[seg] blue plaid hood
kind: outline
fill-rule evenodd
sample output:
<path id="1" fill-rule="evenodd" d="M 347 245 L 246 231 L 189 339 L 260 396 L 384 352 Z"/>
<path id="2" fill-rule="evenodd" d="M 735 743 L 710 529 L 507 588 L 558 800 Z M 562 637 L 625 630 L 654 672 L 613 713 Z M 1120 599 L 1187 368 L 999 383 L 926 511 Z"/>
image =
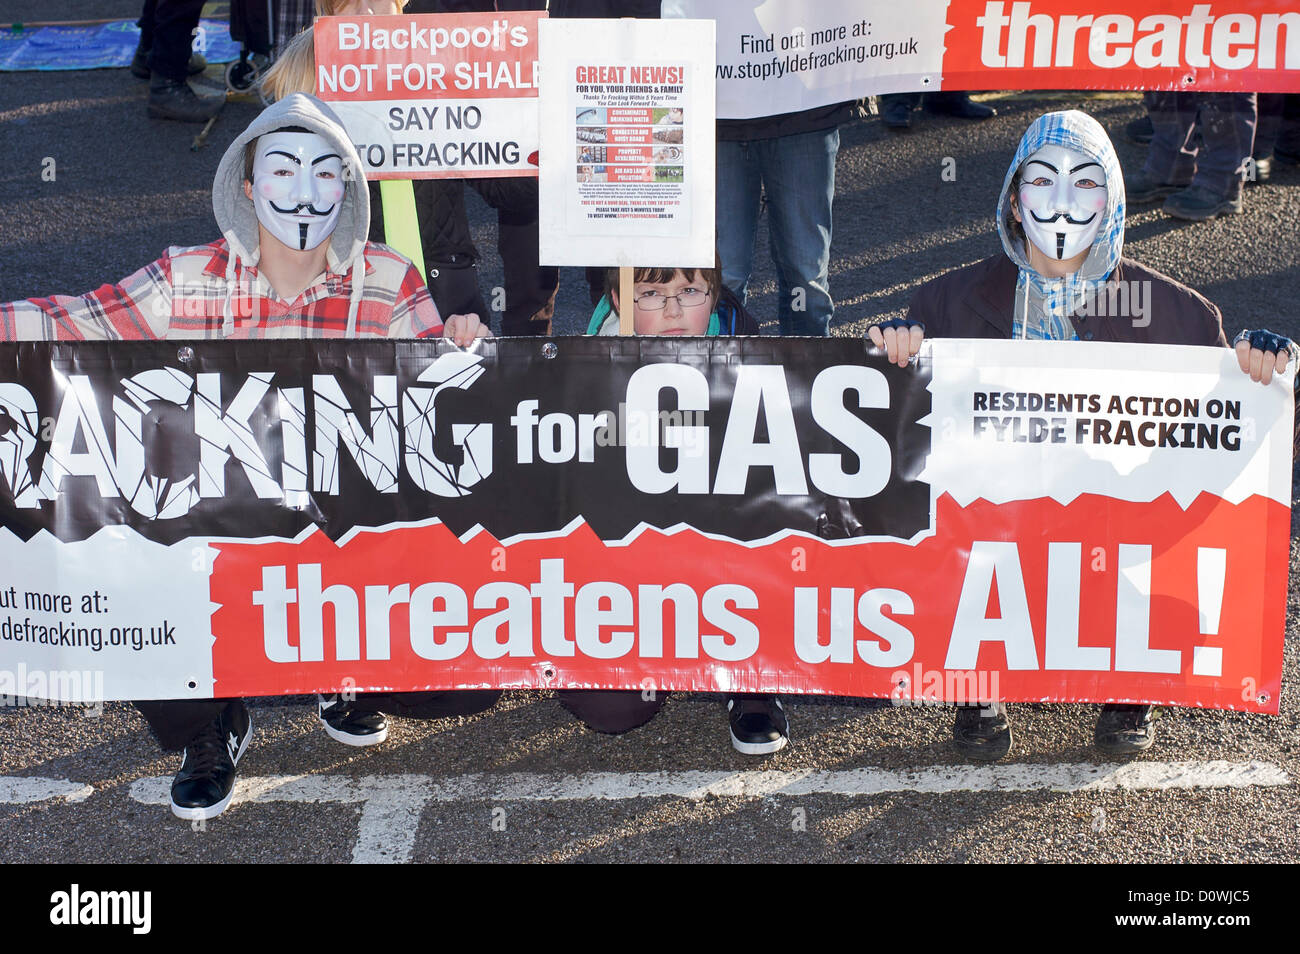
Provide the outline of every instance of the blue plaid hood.
<path id="1" fill-rule="evenodd" d="M 1047 113 L 1033 122 L 1023 136 L 1005 176 L 997 211 L 997 228 L 1006 254 L 1025 272 L 1037 277 L 1029 263 L 1022 239 L 1009 233 L 1006 223 L 1010 216 L 1011 185 L 1016 172 L 1028 157 L 1045 145 L 1060 145 L 1083 153 L 1101 164 L 1105 172 L 1108 198 L 1103 220 L 1088 256 L 1073 280 L 1079 282 L 1095 282 L 1105 280 L 1118 264 L 1122 253 L 1125 216 L 1125 196 L 1122 172 L 1115 150 L 1104 128 L 1091 116 L 1076 110 Z"/>

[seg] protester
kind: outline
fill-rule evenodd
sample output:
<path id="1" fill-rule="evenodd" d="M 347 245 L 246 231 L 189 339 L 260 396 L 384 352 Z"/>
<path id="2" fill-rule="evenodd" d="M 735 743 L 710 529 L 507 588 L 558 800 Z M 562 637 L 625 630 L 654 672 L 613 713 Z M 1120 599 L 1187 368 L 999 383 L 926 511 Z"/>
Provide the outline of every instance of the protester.
<path id="1" fill-rule="evenodd" d="M 675 332 L 660 330 L 667 326 L 681 328 L 681 334 L 716 336 L 760 335 L 759 325 L 733 292 L 720 282 L 720 266 L 710 269 L 636 268 L 633 288 L 635 299 L 633 334 L 655 335 Z M 617 335 L 620 329 L 618 304 L 619 292 L 618 283 L 619 269 L 606 269 L 606 293 L 597 304 L 589 325 L 588 334 Z M 679 286 L 707 294 L 711 308 L 707 311 L 696 307 L 706 300 L 698 294 L 688 295 L 685 300 L 676 299 L 677 306 L 671 309 L 666 306 Z"/>
<path id="2" fill-rule="evenodd" d="M 155 20 L 158 0 L 146 0 L 141 16 L 136 24 L 140 31 L 140 36 L 129 68 L 131 73 L 139 79 L 150 80 L 152 73 L 150 63 L 154 42 Z M 205 56 L 201 53 L 192 51 L 193 43 L 187 40 L 185 48 L 189 53 L 185 71 L 188 76 L 198 75 L 206 69 L 208 64 Z M 191 30 L 198 26 L 197 18 Z"/>
<path id="3" fill-rule="evenodd" d="M 559 269 L 540 266 L 537 181 L 530 177 L 497 177 L 465 180 L 457 178 L 402 180 L 392 182 L 394 201 L 371 202 L 377 212 L 372 221 L 371 238 L 377 242 L 396 229 L 385 229 L 415 215 L 419 241 L 415 247 L 398 246 L 424 271 L 430 291 L 440 311 L 489 313 L 478 284 L 479 254 L 470 231 L 464 193 L 466 181 L 498 214 L 497 248 L 503 264 L 502 332 L 511 336 L 548 335 L 558 286 Z M 398 13 L 457 13 L 494 10 L 494 5 L 486 0 L 317 0 L 317 13 L 323 16 L 391 15 Z M 310 28 L 293 39 L 263 82 L 263 91 L 274 99 L 292 92 L 313 92 L 315 87 L 313 34 Z M 498 9 L 542 9 L 541 0 L 519 0 L 495 4 Z M 372 186 L 372 200 L 380 194 L 377 186 Z"/>
<path id="4" fill-rule="evenodd" d="M 294 93 L 315 94 L 314 31 L 310 24 L 291 38 L 261 81 L 261 91 L 264 98 L 274 101 Z M 414 193 L 411 180 L 398 180 L 391 184 L 394 190 L 385 194 L 378 182 L 370 182 L 368 187 L 372 212 L 369 239 L 376 242 L 384 241 L 413 262 L 421 273 L 425 273 L 424 255 L 419 240 L 410 240 L 410 231 L 399 228 L 385 230 L 382 211 L 385 203 L 395 206 L 389 218 L 394 225 L 406 216 L 413 215 Z M 322 16 L 393 15 L 401 12 L 407 0 L 380 0 L 373 2 L 358 0 L 315 0 L 315 12 Z M 478 293 L 476 284 L 466 295 L 447 295 L 445 283 L 436 291 L 433 282 L 426 279 L 439 313 L 471 313 L 487 315 L 487 308 Z"/>
<path id="5" fill-rule="evenodd" d="M 147 109 L 151 117 L 189 122 L 206 122 L 220 111 L 225 101 L 224 97 L 199 97 L 188 84 L 187 77 L 202 72 L 207 64 L 202 55 L 192 53 L 193 35 L 200 21 L 204 0 L 146 0 L 138 24 L 142 33 L 130 68 L 134 76 L 151 81 Z"/>
<path id="6" fill-rule="evenodd" d="M 1102 126 L 1082 112 L 1072 111 L 1045 114 L 1028 127 L 1009 166 L 995 215 L 1004 253 L 931 280 L 916 290 L 907 317 L 875 326 L 868 330 L 871 341 L 902 367 L 919 349 L 923 336 L 1135 342 L 1226 346 L 1219 309 L 1193 290 L 1122 255 L 1125 219 L 1125 187 L 1116 153 Z M 991 761 L 1007 755 L 1013 740 L 1007 707 L 995 701 L 992 705 L 959 707 L 954 730 L 955 745 L 972 758 Z M 1152 706 L 1106 704 L 1098 720 L 1094 740 L 1106 754 L 1136 754 L 1153 744 L 1156 713 Z M 1242 333 L 1234 342 L 1241 369 L 1262 384 L 1285 370 L 1292 345 L 1286 338 L 1266 332 Z M 1142 322 L 1130 320 L 1134 315 L 1089 320 L 1087 304 L 1123 281 L 1144 283 L 1146 303 Z"/>
<path id="7" fill-rule="evenodd" d="M 839 125 L 862 114 L 858 103 L 841 104 L 749 120 L 721 120 L 717 121 L 716 216 L 723 282 L 746 303 L 762 199 L 766 200 L 771 253 L 778 275 L 778 318 L 781 335 L 826 336 L 834 310 L 828 282 L 835 166 L 839 145 Z"/>
<path id="8" fill-rule="evenodd" d="M 445 325 L 412 263 L 383 246 L 368 242 L 369 202 L 361 163 L 340 121 L 323 102 L 295 93 L 266 110 L 226 149 L 213 184 L 213 210 L 223 238 L 204 246 L 168 249 L 162 257 L 124 280 L 79 297 L 59 296 L 0 305 L 0 340 L 341 338 L 346 337 L 418 338 L 441 335 L 464 347 L 488 332 L 476 315 L 451 315 Z M 252 733 L 248 712 L 241 699 L 137 702 L 165 750 L 185 749 L 184 761 L 171 789 L 171 808 L 181 818 L 212 818 L 229 805 L 237 765 Z M 352 744 L 371 744 L 387 730 L 375 710 L 384 696 L 321 702 L 321 720 Z M 461 715 L 488 709 L 500 695 L 497 691 L 414 695 L 427 715 Z"/>
<path id="9" fill-rule="evenodd" d="M 1252 157 L 1257 114 L 1256 93 L 1200 93 L 1175 91 L 1171 92 L 1149 92 L 1143 97 L 1152 123 L 1152 136 L 1144 168 L 1125 182 L 1128 200 L 1137 205 L 1164 199 L 1163 210 L 1170 216 L 1191 221 L 1204 221 L 1220 215 L 1241 213 L 1246 164 Z M 1193 135 L 1199 130 L 1201 143 L 1196 145 Z"/>
<path id="10" fill-rule="evenodd" d="M 721 283 L 721 267 L 706 268 L 635 268 L 633 275 L 633 333 L 639 335 L 680 335 L 703 336 L 758 335 L 759 327 L 734 294 Z M 649 721 L 665 704 L 667 693 L 635 690 L 561 690 L 557 694 L 564 706 L 590 728 L 605 733 L 624 733 Z M 766 755 L 781 750 L 788 742 L 788 719 L 777 696 L 734 694 L 727 699 L 732 747 L 746 755 Z M 588 334 L 617 335 L 620 330 L 619 268 L 606 270 L 606 293 L 597 305 L 588 327 Z"/>
<path id="11" fill-rule="evenodd" d="M 501 332 L 507 336 L 549 335 L 559 281 L 559 268 L 540 265 L 539 198 L 537 178 L 529 176 L 510 176 L 457 179 L 420 179 L 415 182 L 415 202 L 419 214 L 420 232 L 432 274 L 430 284 L 436 299 L 443 284 L 450 290 L 477 288 L 478 264 L 482 257 L 472 239 L 465 207 L 464 189 L 467 184 L 497 213 L 497 249 L 503 271 Z M 546 0 L 410 0 L 407 13 L 459 13 L 546 10 Z"/>

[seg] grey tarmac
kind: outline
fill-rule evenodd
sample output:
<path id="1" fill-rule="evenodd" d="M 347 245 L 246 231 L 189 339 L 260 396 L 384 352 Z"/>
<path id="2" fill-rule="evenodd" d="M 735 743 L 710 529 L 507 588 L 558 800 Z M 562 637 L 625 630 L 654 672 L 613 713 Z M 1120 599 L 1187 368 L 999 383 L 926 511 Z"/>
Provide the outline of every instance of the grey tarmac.
<path id="1" fill-rule="evenodd" d="M 255 735 L 240 776 L 263 787 L 206 825 L 191 825 L 150 801 L 179 758 L 161 753 L 130 706 L 110 703 L 98 719 L 66 707 L 0 710 L 0 855 L 17 862 L 412 861 L 788 861 L 1294 862 L 1300 858 L 1300 706 L 1297 702 L 1295 531 L 1281 715 L 1275 717 L 1195 710 L 1167 711 L 1153 749 L 1125 769 L 1111 766 L 1090 746 L 1097 705 L 1020 705 L 1013 708 L 1017 742 L 1009 761 L 1021 788 L 963 762 L 950 745 L 952 710 L 837 698 L 791 699 L 792 742 L 768 759 L 748 759 L 731 750 L 720 699 L 678 693 L 652 723 L 619 738 L 584 731 L 547 693 L 512 692 L 489 714 L 444 722 L 395 720 L 389 742 L 370 750 L 347 749 L 325 737 L 306 698 L 252 700 Z M 123 70 L 5 74 L 0 86 L 0 300 L 88 289 L 127 275 L 168 247 L 214 239 L 209 188 L 221 151 L 258 111 L 255 102 L 230 102 L 201 150 L 189 150 L 197 127 L 148 119 L 144 84 Z M 1142 150 L 1123 140 L 1119 130 L 1143 111 L 1137 94 L 984 93 L 1000 115 L 981 124 L 918 113 L 912 131 L 895 135 L 874 118 L 842 128 L 830 286 L 838 307 L 833 333 L 857 337 L 871 321 L 902 313 L 919 282 L 999 251 L 991 215 L 1007 162 L 1025 125 L 1044 110 L 1080 107 L 1111 131 L 1125 168 L 1141 162 Z M 1151 206 L 1129 209 L 1127 254 L 1190 285 L 1221 306 L 1227 332 L 1262 326 L 1300 338 L 1300 169 L 1277 168 L 1271 181 L 1248 189 L 1244 214 L 1194 226 L 1169 219 Z M 589 313 L 582 271 L 564 269 L 557 309 L 557 333 L 581 333 Z M 493 214 L 474 197 L 470 202 L 486 291 L 501 283 Z M 759 236 L 751 310 L 774 331 L 775 285 L 765 233 Z M 138 15 L 139 0 L 68 0 L 57 5 L 59 19 Z M 49 3 L 10 0 L 8 19 L 53 19 Z M 1240 787 L 1127 787 L 1118 780 L 1136 778 L 1211 785 L 1235 778 Z M 527 775 L 559 797 L 522 799 L 511 786 Z M 1084 787 L 1060 788 L 1062 766 Z M 45 158 L 54 158 L 54 182 L 40 177 Z M 202 81 L 213 92 L 220 83 L 215 66 Z M 948 156 L 955 161 L 955 182 L 941 176 Z"/>

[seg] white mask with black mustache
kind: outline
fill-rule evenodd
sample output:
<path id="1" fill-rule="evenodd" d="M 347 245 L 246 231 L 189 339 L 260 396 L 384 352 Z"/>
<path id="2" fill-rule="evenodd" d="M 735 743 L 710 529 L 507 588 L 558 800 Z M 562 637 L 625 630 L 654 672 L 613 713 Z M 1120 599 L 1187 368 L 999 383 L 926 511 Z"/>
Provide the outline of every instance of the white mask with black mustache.
<path id="1" fill-rule="evenodd" d="M 336 225 L 345 188 L 341 155 L 322 137 L 314 133 L 276 132 L 259 137 L 253 167 L 252 194 L 258 221 L 273 235 L 291 249 L 313 250 L 329 237 Z"/>
<path id="2" fill-rule="evenodd" d="M 1108 197 L 1105 172 L 1101 165 L 1091 158 L 1064 146 L 1048 145 L 1029 156 L 1022 165 L 1018 199 L 1022 224 L 1029 240 L 1049 258 L 1060 261 L 1073 258 L 1090 247 L 1100 228 Z"/>

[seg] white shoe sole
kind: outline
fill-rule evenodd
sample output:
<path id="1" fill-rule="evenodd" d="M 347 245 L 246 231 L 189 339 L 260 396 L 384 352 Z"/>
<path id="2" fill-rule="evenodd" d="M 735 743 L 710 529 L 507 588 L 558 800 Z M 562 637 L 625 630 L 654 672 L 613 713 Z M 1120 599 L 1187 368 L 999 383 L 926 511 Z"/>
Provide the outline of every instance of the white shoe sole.
<path id="1" fill-rule="evenodd" d="M 784 748 L 788 742 L 788 738 L 784 736 L 772 742 L 754 743 L 747 743 L 740 740 L 729 730 L 733 748 L 742 754 L 749 755 L 766 755 L 774 753 Z"/>
<path id="2" fill-rule="evenodd" d="M 224 812 L 231 802 L 234 792 L 233 786 L 231 793 L 219 802 L 205 808 L 179 806 L 173 801 L 169 801 L 172 814 L 183 820 L 205 820 L 217 817 Z"/>
<path id="3" fill-rule="evenodd" d="M 185 820 L 206 820 L 217 817 L 225 811 L 231 803 L 234 792 L 233 784 L 231 791 L 223 800 L 205 808 L 179 806 L 169 797 L 169 805 L 174 816 Z M 235 767 L 237 767 L 249 744 L 253 733 L 253 724 L 250 713 L 248 729 L 234 760 Z"/>
<path id="4" fill-rule="evenodd" d="M 344 733 L 331 726 L 318 712 L 318 720 L 330 737 L 340 743 L 354 747 L 367 747 L 379 744 L 385 741 L 389 735 L 387 726 L 380 732 L 364 736 L 357 736 Z"/>

